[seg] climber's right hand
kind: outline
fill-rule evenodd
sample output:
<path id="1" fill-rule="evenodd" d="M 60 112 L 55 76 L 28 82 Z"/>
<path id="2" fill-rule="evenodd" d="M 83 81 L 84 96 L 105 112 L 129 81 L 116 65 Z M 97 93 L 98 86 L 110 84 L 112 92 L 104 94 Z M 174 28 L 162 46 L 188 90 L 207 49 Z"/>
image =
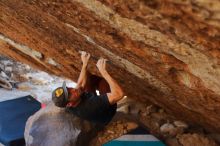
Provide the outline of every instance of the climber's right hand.
<path id="1" fill-rule="evenodd" d="M 99 71 L 102 75 L 106 73 L 107 72 L 106 69 L 106 62 L 107 60 L 103 58 L 100 58 L 97 63 L 96 65 Z"/>

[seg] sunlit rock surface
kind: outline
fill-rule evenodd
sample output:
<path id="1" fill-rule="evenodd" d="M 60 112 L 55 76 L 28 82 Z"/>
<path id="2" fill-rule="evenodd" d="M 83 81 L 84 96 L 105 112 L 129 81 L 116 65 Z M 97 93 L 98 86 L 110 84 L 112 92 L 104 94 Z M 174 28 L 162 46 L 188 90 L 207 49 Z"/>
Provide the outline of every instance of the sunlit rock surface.
<path id="1" fill-rule="evenodd" d="M 26 0 L 0 0 L 0 49 L 1 53 L 50 73 L 67 77 L 75 81 L 78 77 L 81 65 L 79 54 L 79 50 L 84 50 L 92 54 L 91 63 L 89 70 L 93 73 L 98 74 L 95 64 L 99 57 L 103 57 L 109 59 L 108 69 L 115 79 L 117 79 L 124 90 L 127 96 L 143 102 L 152 102 L 162 107 L 177 117 L 191 123 L 196 123 L 211 131 L 220 132 L 220 72 L 219 59 L 220 53 L 219 49 L 220 45 L 220 0 L 154 0 L 150 1 L 138 0 Z"/>

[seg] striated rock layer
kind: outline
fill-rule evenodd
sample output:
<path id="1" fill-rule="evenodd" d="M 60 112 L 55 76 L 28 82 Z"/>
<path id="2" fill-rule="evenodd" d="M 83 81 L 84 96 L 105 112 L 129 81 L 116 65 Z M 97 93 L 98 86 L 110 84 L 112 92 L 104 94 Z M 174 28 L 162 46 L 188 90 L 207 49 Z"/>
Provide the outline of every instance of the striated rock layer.
<path id="1" fill-rule="evenodd" d="M 183 119 L 191 123 L 195 123 L 204 126 L 207 130 L 220 132 L 220 58 L 220 0 L 144 0 L 0 0 L 0 49 L 1 53 L 50 73 L 69 78 L 76 81 L 80 70 L 81 64 L 79 60 L 79 51 L 84 50 L 92 54 L 91 63 L 89 70 L 93 73 L 98 74 L 95 64 L 98 58 L 102 56 L 109 60 L 108 69 L 115 79 L 117 79 L 128 96 L 144 102 L 152 102 L 162 107 L 179 118 Z"/>

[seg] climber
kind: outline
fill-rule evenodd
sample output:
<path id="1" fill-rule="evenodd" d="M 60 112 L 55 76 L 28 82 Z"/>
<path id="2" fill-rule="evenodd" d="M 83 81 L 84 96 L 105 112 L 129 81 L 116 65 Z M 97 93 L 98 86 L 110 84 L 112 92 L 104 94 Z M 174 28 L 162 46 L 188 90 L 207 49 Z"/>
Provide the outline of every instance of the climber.
<path id="1" fill-rule="evenodd" d="M 87 67 L 90 56 L 90 54 L 83 51 L 81 53 L 81 58 L 83 65 L 78 79 L 76 88 L 66 87 L 66 83 L 64 82 L 62 87 L 55 89 L 52 94 L 52 99 L 56 106 L 60 107 L 64 107 L 70 112 L 81 118 L 97 124 L 105 125 L 109 123 L 113 117 L 115 115 L 118 101 L 123 98 L 123 93 L 122 89 L 119 85 L 109 74 L 106 69 L 106 59 L 100 58 L 96 65 L 103 78 L 93 75 L 87 71 Z M 100 95 L 97 95 L 96 90 L 99 90 Z"/>

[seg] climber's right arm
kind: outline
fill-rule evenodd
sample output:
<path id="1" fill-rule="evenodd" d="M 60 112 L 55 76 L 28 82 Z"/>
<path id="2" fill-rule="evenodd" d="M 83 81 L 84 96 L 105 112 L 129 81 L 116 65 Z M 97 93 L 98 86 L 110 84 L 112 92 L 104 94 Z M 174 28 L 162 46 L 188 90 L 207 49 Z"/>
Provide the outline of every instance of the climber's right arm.
<path id="1" fill-rule="evenodd" d="M 106 59 L 99 59 L 97 63 L 97 66 L 100 72 L 103 77 L 108 83 L 110 87 L 110 93 L 107 93 L 108 99 L 109 99 L 109 103 L 112 105 L 116 103 L 121 99 L 123 98 L 123 94 L 124 94 L 122 89 L 119 85 L 109 74 L 106 69 Z"/>

